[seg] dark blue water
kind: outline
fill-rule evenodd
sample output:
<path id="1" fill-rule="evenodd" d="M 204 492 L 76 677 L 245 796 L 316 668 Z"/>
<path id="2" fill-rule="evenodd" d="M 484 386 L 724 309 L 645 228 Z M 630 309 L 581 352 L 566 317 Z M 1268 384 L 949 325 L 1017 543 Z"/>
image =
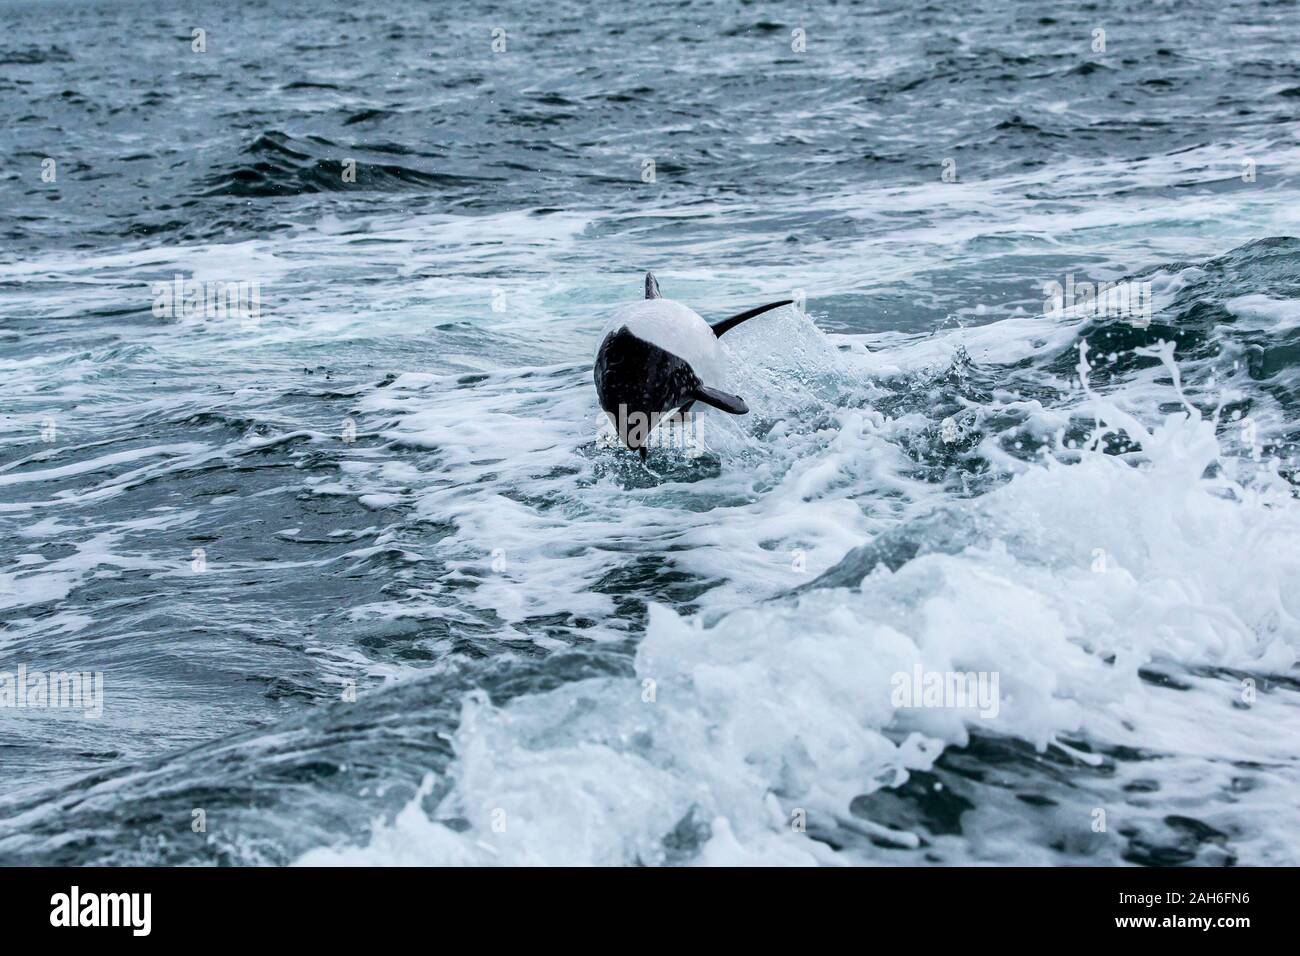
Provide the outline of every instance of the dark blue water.
<path id="1" fill-rule="evenodd" d="M 99 673 L 103 707 L 0 706 L 0 859 L 8 863 L 765 863 L 1296 864 L 1299 510 L 1293 493 L 1300 349 L 1300 72 L 1296 3 L 1193 3 L 831 5 L 699 3 L 665 5 L 81 2 L 0 3 L 0 705 L 7 673 Z M 648 268 L 668 295 L 712 320 L 779 297 L 798 301 L 726 336 L 727 377 L 752 414 L 703 417 L 704 454 L 658 448 L 646 465 L 602 442 L 590 364 L 608 313 L 639 295 Z M 997 676 L 997 708 L 899 703 L 895 677 L 923 673 Z M 1067 284 L 1115 282 L 1150 295 L 1145 316 L 1046 300 Z M 179 309 L 165 297 L 234 283 L 243 310 Z"/>

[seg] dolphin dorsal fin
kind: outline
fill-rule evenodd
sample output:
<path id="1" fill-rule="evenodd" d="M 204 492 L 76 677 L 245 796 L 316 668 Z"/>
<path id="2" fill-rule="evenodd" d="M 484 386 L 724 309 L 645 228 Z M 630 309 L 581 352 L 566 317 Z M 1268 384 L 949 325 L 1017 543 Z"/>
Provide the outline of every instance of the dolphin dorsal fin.
<path id="1" fill-rule="evenodd" d="M 716 337 L 721 337 L 725 332 L 749 319 L 781 306 L 792 304 L 793 300 L 782 300 L 751 309 L 712 324 L 711 327 Z"/>
<path id="2" fill-rule="evenodd" d="M 661 294 L 657 281 L 652 272 L 647 272 L 645 278 L 645 299 L 651 299 L 660 298 Z"/>

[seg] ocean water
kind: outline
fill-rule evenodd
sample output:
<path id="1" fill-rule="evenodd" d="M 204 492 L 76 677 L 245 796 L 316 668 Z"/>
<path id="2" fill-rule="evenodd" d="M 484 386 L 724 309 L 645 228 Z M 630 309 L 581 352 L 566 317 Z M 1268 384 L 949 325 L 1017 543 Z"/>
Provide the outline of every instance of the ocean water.
<path id="1" fill-rule="evenodd" d="M 101 674 L 99 707 L 0 706 L 0 862 L 50 864 L 1300 864 L 1300 506 L 1295 497 L 1300 414 L 1300 10 L 1295 2 L 899 3 L 880 4 L 259 2 L 2 1 L 0 21 L 0 674 Z M 603 441 L 590 368 L 608 314 L 640 296 L 647 269 L 669 296 L 714 319 L 781 297 L 797 300 L 726 335 L 726 387 L 747 399 L 749 416 L 702 415 L 695 449 L 664 442 L 645 462 Z M 243 310 L 175 308 L 165 289 L 242 282 Z M 974 675 L 988 700 L 900 698 L 931 676 Z M 1123 282 L 1128 312 L 1078 300 L 1083 282 Z"/>

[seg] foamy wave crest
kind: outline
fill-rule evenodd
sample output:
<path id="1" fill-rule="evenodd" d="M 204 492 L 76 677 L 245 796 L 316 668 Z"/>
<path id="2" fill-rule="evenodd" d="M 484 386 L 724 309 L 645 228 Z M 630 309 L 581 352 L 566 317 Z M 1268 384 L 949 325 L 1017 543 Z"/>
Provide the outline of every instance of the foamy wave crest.
<path id="1" fill-rule="evenodd" d="M 1149 430 L 1106 399 L 1091 394 L 1082 410 L 1097 417 L 1097 431 L 1072 465 L 1047 457 L 970 505 L 945 548 L 906 559 L 895 571 L 854 551 L 825 583 L 858 577 L 856 586 L 819 587 L 724 616 L 712 627 L 653 606 L 632 678 L 591 679 L 495 707 L 480 693 L 466 697 L 442 799 L 426 809 L 435 781 L 396 819 L 378 824 L 369 846 L 309 851 L 302 863 L 795 864 L 982 860 L 1116 862 L 1192 843 L 1192 857 L 1226 863 L 1212 833 L 1258 850 L 1261 859 L 1298 861 L 1284 836 L 1300 823 L 1296 809 L 1273 795 L 1298 776 L 1287 742 L 1300 723 L 1295 708 L 1267 690 L 1295 661 L 1300 639 L 1300 552 L 1288 546 L 1300 533 L 1300 507 L 1280 479 L 1241 486 L 1223 476 L 1213 422 L 1188 406 Z M 998 675 L 995 714 L 970 706 L 899 706 L 898 681 L 918 672 Z M 1059 785 L 1050 799 L 1028 800 L 1035 776 L 1002 782 L 992 761 L 978 773 L 961 775 L 958 758 L 974 749 L 1038 767 Z M 1035 806 L 1042 838 L 1028 849 L 1007 822 L 1014 796 Z M 1188 817 L 1163 815 L 1141 797 L 1175 779 L 1185 792 Z M 1128 460 L 1099 451 L 1102 434 L 1120 429 L 1141 446 Z M 1276 735 L 1262 735 L 1253 709 L 1271 711 Z M 1260 772 L 1228 799 L 1244 765 Z M 983 819 L 959 840 L 963 811 Z M 1097 831 L 1098 810 L 1112 825 Z"/>

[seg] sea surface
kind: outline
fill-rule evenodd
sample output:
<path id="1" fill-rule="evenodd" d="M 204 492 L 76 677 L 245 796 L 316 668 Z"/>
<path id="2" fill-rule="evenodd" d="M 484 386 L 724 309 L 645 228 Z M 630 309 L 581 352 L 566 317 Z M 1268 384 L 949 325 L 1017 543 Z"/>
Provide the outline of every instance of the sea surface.
<path id="1" fill-rule="evenodd" d="M 0 864 L 1300 864 L 1300 478 L 1300 7 L 1295 2 L 667 3 L 0 0 L 0 674 L 100 674 L 102 708 L 0 705 Z M 640 298 L 647 269 L 669 296 L 712 320 L 779 298 L 797 300 L 726 335 L 727 389 L 744 395 L 749 416 L 702 415 L 702 449 L 661 444 L 646 462 L 603 441 L 591 370 L 600 330 L 615 307 Z M 900 698 L 934 673 L 997 682 L 991 706 Z M 1116 281 L 1149 311 L 1118 314 L 1052 291 Z M 185 308 L 187 291 L 240 288 L 243 309 Z"/>

